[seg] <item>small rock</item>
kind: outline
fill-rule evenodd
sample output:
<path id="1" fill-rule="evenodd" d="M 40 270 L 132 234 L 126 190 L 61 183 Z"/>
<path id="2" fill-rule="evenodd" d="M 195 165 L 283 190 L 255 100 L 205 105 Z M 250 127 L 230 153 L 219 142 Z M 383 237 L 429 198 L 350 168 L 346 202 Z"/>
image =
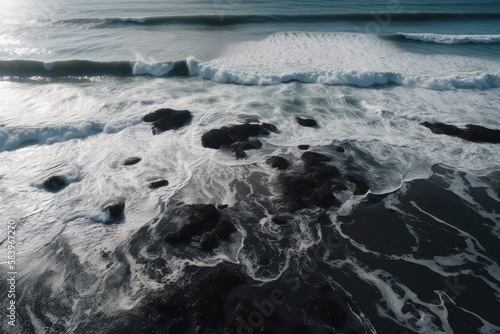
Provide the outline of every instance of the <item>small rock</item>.
<path id="1" fill-rule="evenodd" d="M 272 168 L 276 168 L 279 170 L 286 170 L 289 166 L 289 164 L 287 160 L 282 157 L 276 156 L 272 156 L 266 159 L 266 164 L 270 165 Z"/>
<path id="2" fill-rule="evenodd" d="M 216 207 L 219 209 L 224 209 L 228 208 L 228 205 L 226 204 L 220 204 Z"/>
<path id="3" fill-rule="evenodd" d="M 302 150 L 308 150 L 310 147 L 310 145 L 298 145 L 298 148 Z"/>
<path id="4" fill-rule="evenodd" d="M 155 111 L 144 116 L 143 120 L 146 122 L 153 122 L 153 133 L 157 134 L 168 130 L 181 128 L 192 119 L 192 114 L 187 110 L 176 110 L 168 108 L 164 108 Z"/>
<path id="5" fill-rule="evenodd" d="M 112 218 L 118 218 L 122 217 L 124 212 L 125 204 L 124 202 L 116 202 L 118 203 L 114 203 L 107 206 L 103 209 L 103 212 L 107 212 Z"/>
<path id="6" fill-rule="evenodd" d="M 476 125 L 468 124 L 464 130 L 455 126 L 442 123 L 434 123 L 424 122 L 420 125 L 422 125 L 430 129 L 433 133 L 438 134 L 444 134 L 461 138 L 470 141 L 477 142 L 500 143 L 500 130 L 495 129 L 491 129 Z"/>
<path id="7" fill-rule="evenodd" d="M 169 184 L 168 181 L 163 179 L 163 180 L 154 181 L 150 183 L 149 184 L 149 188 L 154 189 L 161 187 L 166 186 Z"/>
<path id="8" fill-rule="evenodd" d="M 299 125 L 307 127 L 315 127 L 317 126 L 317 122 L 313 119 L 305 119 L 307 118 L 296 117 L 296 120 Z"/>
<path id="9" fill-rule="evenodd" d="M 128 165 L 132 165 L 136 164 L 142 160 L 141 158 L 137 157 L 129 157 L 131 158 L 127 158 L 123 163 L 123 165 L 128 166 Z"/>
<path id="10" fill-rule="evenodd" d="M 236 159 L 241 159 L 246 157 L 247 155 L 242 149 L 236 148 L 238 149 L 233 149 L 234 155 Z"/>
<path id="11" fill-rule="evenodd" d="M 62 176 L 57 176 L 57 175 L 51 177 L 45 181 L 44 181 L 43 185 L 45 189 L 52 192 L 56 192 L 59 191 L 64 188 L 68 185 L 65 180 Z"/>
<path id="12" fill-rule="evenodd" d="M 268 130 L 272 132 L 277 132 L 278 130 L 278 129 L 275 125 L 267 123 L 263 122 L 265 123 L 262 123 L 261 125 L 263 128 Z"/>
<path id="13" fill-rule="evenodd" d="M 338 146 L 336 149 L 336 151 L 340 153 L 344 153 L 345 151 L 346 150 L 342 147 Z"/>

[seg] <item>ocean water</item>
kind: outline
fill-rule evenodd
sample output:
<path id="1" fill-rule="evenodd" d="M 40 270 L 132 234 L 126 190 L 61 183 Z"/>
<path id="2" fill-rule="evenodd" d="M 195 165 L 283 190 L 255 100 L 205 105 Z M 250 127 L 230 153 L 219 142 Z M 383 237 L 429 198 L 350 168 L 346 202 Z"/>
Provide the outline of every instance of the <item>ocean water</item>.
<path id="1" fill-rule="evenodd" d="M 447 0 L 304 1 L 286 0 L 128 1 L 4 0 L 0 5 L 0 219 L 1 333 L 240 333 L 227 326 L 198 321 L 189 305 L 179 328 L 165 311 L 163 324 L 145 315 L 156 298 L 188 289 L 202 276 L 228 264 L 243 272 L 248 285 L 224 301 L 224 324 L 231 324 L 241 316 L 234 300 L 264 300 L 270 286 L 282 290 L 288 300 L 258 325 L 245 328 L 246 333 L 500 333 L 500 144 L 480 143 L 430 132 L 420 122 L 441 122 L 461 127 L 470 123 L 500 130 L 500 1 Z M 310 145 L 309 151 L 325 154 L 342 175 L 356 174 L 365 180 L 370 189 L 367 195 L 356 195 L 352 183 L 335 195 L 339 204 L 326 209 L 312 205 L 292 213 L 282 211 L 277 203 L 281 194 L 277 183 L 282 173 L 264 163 L 269 156 L 285 156 L 295 171 L 301 171 L 302 144 Z M 174 247 L 163 239 L 180 225 L 172 215 L 180 204 L 228 204 L 220 213 L 232 221 L 238 230 L 211 252 L 199 251 L 196 240 L 190 244 Z M 245 159 L 236 159 L 228 148 L 218 150 L 202 147 L 201 138 L 208 130 L 244 122 L 248 117 L 276 125 L 279 132 L 260 137 L 262 149 L 248 151 Z M 336 325 L 306 309 L 309 294 L 325 285 L 344 302 L 336 301 L 349 320 Z M 161 108 L 188 109 L 194 117 L 185 127 L 154 135 L 142 116 Z M 124 219 L 111 222 L 101 207 L 116 200 L 125 202 Z M 10 296 L 9 252 L 9 240 L 15 240 L 15 297 Z M 61 175 L 69 185 L 58 192 L 47 191 L 42 183 L 52 175 Z M 316 119 L 318 128 L 302 127 L 294 120 L 297 116 Z M 13 299 L 16 305 L 15 327 L 9 323 L 7 308 Z M 147 183 L 166 178 L 169 186 L 151 190 Z M 122 162 L 133 155 L 143 158 L 137 165 L 124 166 Z M 274 223 L 271 218 L 285 215 L 289 221 L 284 227 Z M 8 238 L 8 222 L 15 222 L 15 239 Z M 337 240 L 319 256 L 317 250 L 328 240 Z"/>

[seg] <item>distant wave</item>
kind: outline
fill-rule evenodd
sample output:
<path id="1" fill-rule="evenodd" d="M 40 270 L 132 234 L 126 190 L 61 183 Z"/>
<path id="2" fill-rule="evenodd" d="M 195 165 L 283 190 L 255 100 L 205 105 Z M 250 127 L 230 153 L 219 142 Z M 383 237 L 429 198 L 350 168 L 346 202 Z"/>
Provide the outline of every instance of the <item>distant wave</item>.
<path id="1" fill-rule="evenodd" d="M 264 23 L 306 23 L 327 22 L 351 20 L 369 21 L 378 18 L 384 18 L 388 17 L 392 20 L 417 21 L 460 19 L 477 19 L 500 18 L 500 13 L 452 13 L 413 12 L 409 13 L 358 13 L 336 14 L 313 14 L 291 15 L 203 15 L 181 16 L 163 16 L 141 17 L 119 18 L 83 18 L 63 20 L 59 21 L 60 23 L 73 24 L 93 24 L 99 28 L 111 26 L 136 25 L 170 25 L 174 24 L 183 25 L 230 25 Z"/>
<path id="2" fill-rule="evenodd" d="M 416 40 L 425 42 L 443 44 L 495 44 L 500 43 L 500 35 L 449 35 L 443 34 L 421 33 L 399 33 L 398 35 L 402 36 L 408 39 Z"/>
<path id="3" fill-rule="evenodd" d="M 188 75 L 185 61 L 149 63 L 138 61 L 122 61 L 100 62 L 81 60 L 71 60 L 65 61 L 45 62 L 25 60 L 10 60 L 6 61 L 0 61 L 0 76 L 30 77 L 37 76 L 45 77 L 88 76 L 128 76 L 139 75 L 162 76 L 183 76 Z"/>

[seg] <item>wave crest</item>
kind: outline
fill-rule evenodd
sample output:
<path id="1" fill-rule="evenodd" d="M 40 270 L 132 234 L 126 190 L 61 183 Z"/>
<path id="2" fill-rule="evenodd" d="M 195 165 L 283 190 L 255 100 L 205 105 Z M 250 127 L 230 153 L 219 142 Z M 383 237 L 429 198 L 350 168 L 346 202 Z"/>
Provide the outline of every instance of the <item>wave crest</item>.
<path id="1" fill-rule="evenodd" d="M 398 33 L 407 39 L 415 40 L 432 43 L 445 44 L 495 44 L 500 43 L 500 35 L 448 35 L 428 33 Z"/>

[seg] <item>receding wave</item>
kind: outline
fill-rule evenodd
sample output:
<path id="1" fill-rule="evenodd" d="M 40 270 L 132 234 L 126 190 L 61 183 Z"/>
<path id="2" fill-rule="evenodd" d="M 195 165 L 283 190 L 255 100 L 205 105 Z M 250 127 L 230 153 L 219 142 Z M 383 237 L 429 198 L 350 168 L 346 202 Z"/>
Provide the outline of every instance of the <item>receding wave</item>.
<path id="1" fill-rule="evenodd" d="M 12 151 L 24 147 L 34 145 L 49 145 L 74 139 L 82 139 L 102 133 L 106 133 L 110 134 L 119 132 L 126 128 L 137 124 L 141 122 L 141 118 L 136 117 L 116 123 L 107 123 L 92 121 L 86 121 L 76 124 L 66 125 L 57 125 L 37 127 L 0 127 L 0 152 L 5 151 Z"/>
<path id="2" fill-rule="evenodd" d="M 99 27 L 131 25 L 233 25 L 246 24 L 269 23 L 309 23 L 343 21 L 349 21 L 391 20 L 417 21 L 438 20 L 475 19 L 496 19 L 500 18 L 500 13 L 447 13 L 425 12 L 395 13 L 386 12 L 388 13 L 358 13 L 336 14 L 314 14 L 292 15 L 203 15 L 181 16 L 163 16 L 141 17 L 119 18 L 84 18 L 64 20 L 58 22 L 72 24 L 93 24 Z"/>
<path id="3" fill-rule="evenodd" d="M 167 62 L 150 63 L 138 61 L 121 61 L 101 62 L 82 60 L 71 60 L 65 61 L 45 62 L 25 60 L 10 60 L 6 61 L 0 61 L 0 76 L 30 77 L 37 76 L 43 77 L 94 76 L 122 76 L 147 75 L 160 77 L 161 76 L 183 76 L 188 75 L 185 61 Z"/>
<path id="4" fill-rule="evenodd" d="M 496 44 L 500 43 L 500 35 L 452 35 L 444 34 L 422 33 L 399 33 L 398 35 L 408 39 L 426 42 L 430 43 L 447 44 Z"/>

